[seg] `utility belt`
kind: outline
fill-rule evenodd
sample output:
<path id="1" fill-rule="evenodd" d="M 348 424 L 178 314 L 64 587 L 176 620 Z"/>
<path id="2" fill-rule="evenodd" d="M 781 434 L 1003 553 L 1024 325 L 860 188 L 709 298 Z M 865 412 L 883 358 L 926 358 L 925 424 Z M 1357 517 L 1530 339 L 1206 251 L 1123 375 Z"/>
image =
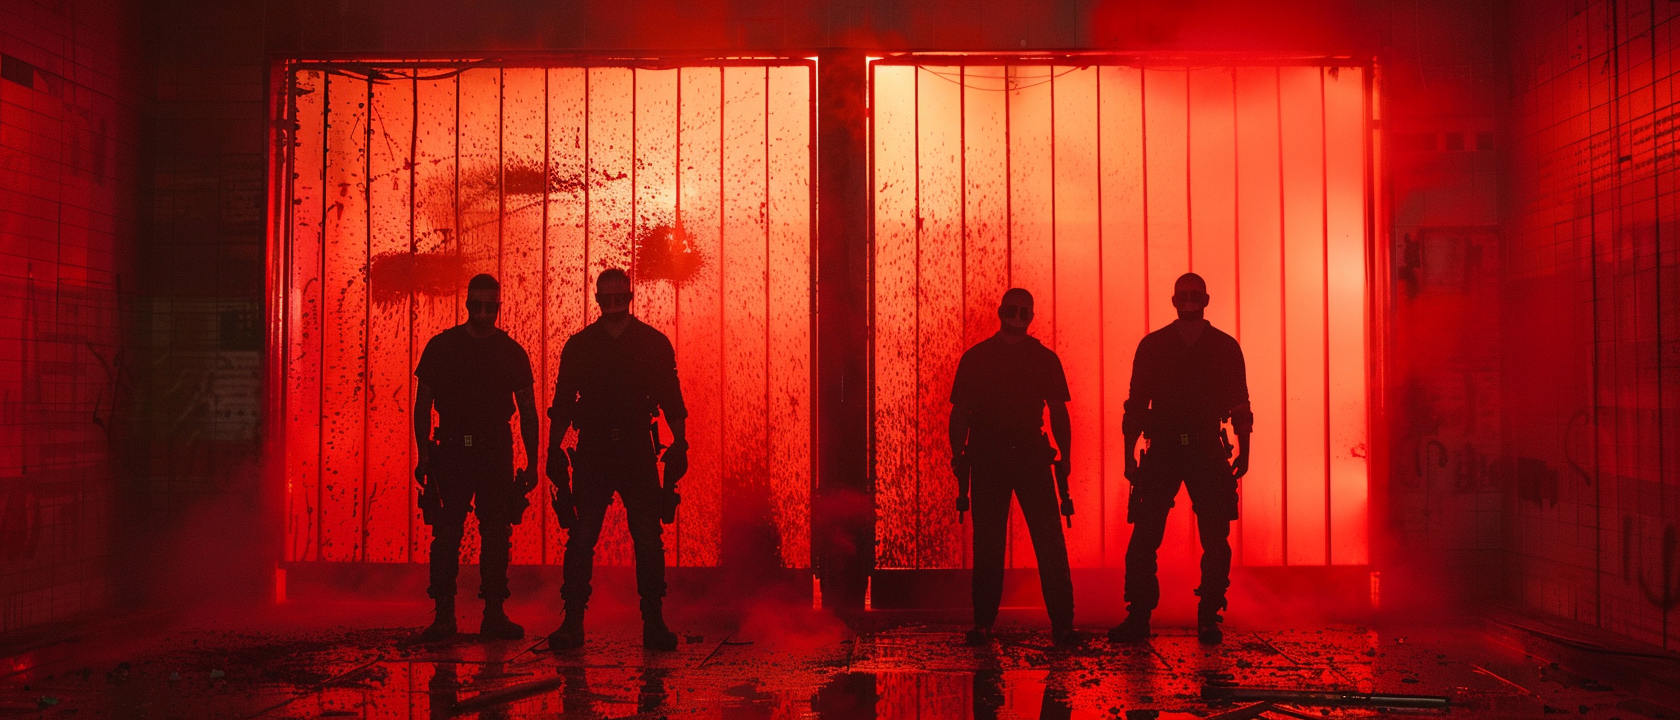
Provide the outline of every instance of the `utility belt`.
<path id="1" fill-rule="evenodd" d="M 1036 462 L 1040 460 L 1047 465 L 1056 459 L 1056 451 L 1051 445 L 1047 436 L 1041 432 L 1036 436 L 1025 436 L 1009 437 L 1001 439 L 982 437 L 970 440 L 968 454 L 979 461 L 998 459 L 1028 459 Z"/>
<path id="2" fill-rule="evenodd" d="M 433 431 L 433 440 L 437 447 L 444 448 L 505 449 L 511 450 L 512 434 L 510 428 L 499 428 L 472 430 L 464 429 L 449 429 L 439 428 Z"/>
<path id="3" fill-rule="evenodd" d="M 481 520 L 504 521 L 512 525 L 519 525 L 529 502 L 523 493 L 514 491 L 512 432 L 506 428 L 470 430 L 458 428 L 439 428 L 434 430 L 432 440 L 433 452 L 431 466 L 418 499 L 424 523 L 433 526 L 467 512 L 469 507 L 474 508 Z M 445 485 L 450 486 L 449 495 L 445 495 Z M 472 497 L 471 505 L 467 505 L 466 497 Z"/>
<path id="4" fill-rule="evenodd" d="M 1167 451 L 1184 450 L 1202 450 L 1229 447 L 1229 439 L 1222 428 L 1216 426 L 1212 428 L 1190 429 L 1172 429 L 1168 428 L 1147 430 L 1144 435 L 1149 441 L 1151 451 L 1158 449 Z"/>
<path id="5" fill-rule="evenodd" d="M 645 455 L 657 461 L 661 447 L 658 438 L 658 424 L 650 418 L 648 420 L 613 423 L 601 423 L 585 425 L 579 429 L 578 449 L 590 456 L 602 455 L 626 459 Z"/>
<path id="6" fill-rule="evenodd" d="M 651 420 L 636 422 L 605 423 L 585 425 L 579 428 L 579 442 L 634 443 L 651 443 L 650 428 L 653 424 Z"/>

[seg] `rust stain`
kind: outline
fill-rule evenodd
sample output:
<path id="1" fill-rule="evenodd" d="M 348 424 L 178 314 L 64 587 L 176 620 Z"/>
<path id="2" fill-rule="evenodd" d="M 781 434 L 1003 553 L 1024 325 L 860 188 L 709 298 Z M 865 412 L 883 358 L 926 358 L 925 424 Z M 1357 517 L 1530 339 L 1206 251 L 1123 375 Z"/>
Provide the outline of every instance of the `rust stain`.
<path id="1" fill-rule="evenodd" d="M 637 273 L 641 280 L 667 280 L 678 286 L 686 285 L 697 273 L 703 262 L 703 257 L 679 222 L 673 225 L 660 224 L 645 229 L 636 239 Z"/>
<path id="2" fill-rule="evenodd" d="M 461 257 L 451 253 L 413 253 L 402 251 L 376 255 L 369 264 L 370 293 L 374 303 L 386 305 L 407 299 L 410 295 L 421 294 L 444 296 L 455 294 L 463 285 L 464 265 Z"/>

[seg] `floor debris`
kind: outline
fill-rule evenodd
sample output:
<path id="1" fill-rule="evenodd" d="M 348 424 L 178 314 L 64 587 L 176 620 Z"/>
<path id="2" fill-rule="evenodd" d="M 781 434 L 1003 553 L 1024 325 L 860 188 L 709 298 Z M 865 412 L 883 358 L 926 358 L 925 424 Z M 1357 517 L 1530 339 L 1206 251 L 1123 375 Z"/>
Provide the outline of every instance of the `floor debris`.
<path id="1" fill-rule="evenodd" d="M 1080 648 L 1052 648 L 1039 613 L 1007 612 L 990 647 L 962 646 L 963 618 L 869 616 L 857 630 L 815 611 L 773 627 L 672 610 L 669 620 L 679 631 L 711 642 L 687 642 L 673 652 L 645 651 L 634 618 L 593 617 L 587 647 L 553 654 L 536 640 L 489 641 L 472 635 L 421 647 L 402 646 L 413 627 L 391 626 L 390 617 L 425 617 L 424 607 L 409 612 L 371 604 L 360 616 L 340 608 L 289 607 L 285 615 L 244 620 L 238 627 L 171 627 L 142 638 L 115 633 L 0 662 L 18 671 L 0 681 L 0 716 L 301 718 L 330 717 L 514 718 L 519 717 L 850 718 L 1062 718 L 1092 720 L 1312 720 L 1410 715 L 1485 718 L 1571 717 L 1586 720 L 1680 718 L 1680 712 L 1633 692 L 1640 686 L 1601 666 L 1555 666 L 1528 653 L 1487 625 L 1337 624 L 1310 628 L 1245 626 L 1241 614 L 1232 617 L 1223 646 L 1199 645 L 1193 627 L 1161 623 L 1148 643 L 1112 645 L 1098 626 L 1080 627 L 1094 638 Z M 532 611 L 528 622 L 541 626 L 558 622 Z M 296 619 L 301 615 L 327 617 L 312 627 Z"/>

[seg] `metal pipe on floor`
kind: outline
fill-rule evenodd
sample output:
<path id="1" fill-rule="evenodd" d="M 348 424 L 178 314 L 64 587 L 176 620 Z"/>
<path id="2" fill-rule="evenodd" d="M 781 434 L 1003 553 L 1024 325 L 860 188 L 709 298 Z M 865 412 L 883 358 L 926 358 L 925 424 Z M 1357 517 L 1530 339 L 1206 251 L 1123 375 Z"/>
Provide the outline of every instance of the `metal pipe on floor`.
<path id="1" fill-rule="evenodd" d="M 1337 691 L 1241 687 L 1209 684 L 1202 687 L 1202 699 L 1210 701 L 1269 701 L 1304 705 L 1386 707 L 1403 708 L 1442 709 L 1449 707 L 1451 699 L 1441 696 L 1407 695 Z"/>

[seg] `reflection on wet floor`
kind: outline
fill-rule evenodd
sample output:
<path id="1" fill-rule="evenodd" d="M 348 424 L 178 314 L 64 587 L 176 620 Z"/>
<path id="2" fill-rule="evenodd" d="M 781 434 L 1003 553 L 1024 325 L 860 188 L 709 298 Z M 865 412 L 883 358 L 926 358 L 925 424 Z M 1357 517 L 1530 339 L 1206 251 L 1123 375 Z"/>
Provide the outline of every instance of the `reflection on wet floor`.
<path id="1" fill-rule="evenodd" d="M 755 633 L 749 628 L 688 622 L 687 642 L 673 654 L 642 651 L 632 623 L 602 623 L 583 651 L 550 655 L 541 640 L 483 641 L 471 635 L 433 646 L 403 647 L 408 628 L 352 628 L 291 631 L 173 630 L 150 637 L 88 637 L 9 658 L 0 673 L 0 716 L 517 718 L 532 717 L 603 718 L 676 716 L 706 718 L 1174 718 L 1241 712 L 1247 703 L 1208 703 L 1201 694 L 1207 684 L 1449 696 L 1451 710 L 1405 712 L 1473 717 L 1538 717 L 1554 713 L 1589 718 L 1677 717 L 1671 711 L 1613 687 L 1614 681 L 1548 665 L 1482 630 L 1336 626 L 1319 629 L 1233 629 L 1225 646 L 1210 649 L 1197 644 L 1190 628 L 1161 627 L 1151 643 L 1115 646 L 1098 634 L 1082 649 L 1066 651 L 1049 647 L 1043 629 L 1020 625 L 1004 628 L 991 648 L 962 647 L 957 623 L 879 622 L 861 634 L 813 613 L 796 633 Z M 1402 711 L 1279 704 L 1251 717 L 1369 717 Z"/>

